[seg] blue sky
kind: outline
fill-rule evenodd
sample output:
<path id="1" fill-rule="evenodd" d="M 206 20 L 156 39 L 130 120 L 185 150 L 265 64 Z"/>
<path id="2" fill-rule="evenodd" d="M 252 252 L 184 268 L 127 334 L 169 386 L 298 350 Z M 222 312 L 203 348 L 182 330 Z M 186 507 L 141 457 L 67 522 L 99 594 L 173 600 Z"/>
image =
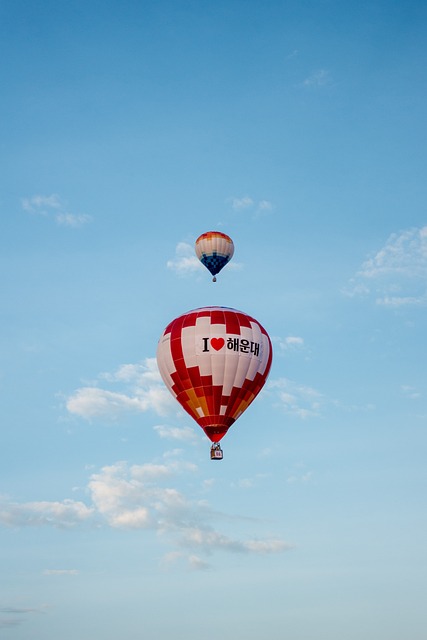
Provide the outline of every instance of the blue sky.
<path id="1" fill-rule="evenodd" d="M 270 640 L 360 640 L 425 640 L 427 351 L 425 335 L 427 302 L 426 117 L 427 8 L 424 2 L 252 1 L 5 1 L 0 2 L 1 58 L 0 144 L 2 159 L 0 262 L 2 275 L 0 377 L 2 443 L 0 473 L 0 630 L 5 640 L 177 638 L 263 638 L 267 627 Z M 265 390 L 223 439 L 224 461 L 211 463 L 208 442 L 200 428 L 175 404 L 160 381 L 155 362 L 156 344 L 166 325 L 179 314 L 204 305 L 226 305 L 246 312 L 261 322 L 272 338 L 275 358 Z M 223 231 L 233 237 L 236 253 L 215 284 L 193 254 L 194 239 L 209 229 Z"/>

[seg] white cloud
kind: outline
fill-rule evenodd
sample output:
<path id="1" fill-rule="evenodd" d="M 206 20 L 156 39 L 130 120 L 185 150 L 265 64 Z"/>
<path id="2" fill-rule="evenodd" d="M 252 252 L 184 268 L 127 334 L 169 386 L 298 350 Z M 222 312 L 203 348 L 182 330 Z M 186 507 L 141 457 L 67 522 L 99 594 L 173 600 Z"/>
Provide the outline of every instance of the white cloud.
<path id="1" fill-rule="evenodd" d="M 238 486 L 241 488 L 245 489 L 249 489 L 253 488 L 254 484 L 254 482 L 253 480 L 248 478 L 243 478 L 245 479 L 240 479 L 238 482 Z"/>
<path id="2" fill-rule="evenodd" d="M 410 385 L 402 385 L 401 387 L 401 391 L 403 395 L 407 398 L 412 400 L 416 400 L 422 397 L 422 395 L 418 389 Z"/>
<path id="3" fill-rule="evenodd" d="M 50 526 L 61 528 L 81 525 L 106 526 L 119 530 L 147 530 L 157 533 L 167 544 L 172 545 L 172 551 L 166 554 L 163 564 L 167 565 L 185 557 L 189 567 L 197 570 L 206 569 L 208 565 L 199 558 L 199 552 L 209 554 L 218 551 L 261 554 L 282 552 L 290 548 L 289 544 L 278 538 L 258 538 L 240 539 L 226 535 L 215 529 L 211 523 L 214 518 L 224 519 L 224 515 L 210 509 L 204 500 L 190 498 L 172 485 L 177 475 L 189 473 L 193 475 L 198 472 L 197 466 L 187 461 L 178 460 L 131 465 L 121 461 L 105 467 L 90 476 L 87 486 L 88 504 L 67 500 L 60 502 L 39 501 L 20 504 L 4 500 L 0 504 L 0 524 L 8 526 Z M 45 574 L 51 576 L 78 574 L 76 569 L 46 569 Z M 246 518 L 234 518 L 234 521 L 248 522 Z M 188 556 L 183 550 L 188 549 Z"/>
<path id="4" fill-rule="evenodd" d="M 167 465 L 167 464 L 150 463 L 146 463 L 143 465 L 136 465 L 132 466 L 131 471 L 133 477 L 140 481 L 146 482 L 149 481 L 158 480 L 166 477 L 170 477 L 174 472 L 174 464 Z"/>
<path id="5" fill-rule="evenodd" d="M 243 545 L 245 551 L 252 552 L 258 554 L 267 554 L 276 553 L 291 549 L 294 547 L 280 539 L 272 539 L 270 540 L 255 540 L 244 542 Z"/>
<path id="6" fill-rule="evenodd" d="M 274 206 L 271 201 L 265 200 L 261 200 L 258 204 L 258 213 L 261 214 L 265 214 L 269 213 L 273 210 Z"/>
<path id="7" fill-rule="evenodd" d="M 289 336 L 285 338 L 285 342 L 287 346 L 292 345 L 302 346 L 304 343 L 304 342 L 303 338 L 295 336 Z"/>
<path id="8" fill-rule="evenodd" d="M 77 228 L 89 223 L 93 218 L 86 214 L 77 214 L 69 213 L 65 204 L 57 194 L 52 194 L 48 196 L 42 195 L 36 195 L 26 198 L 21 199 L 22 208 L 26 211 L 32 214 L 36 214 L 47 217 L 53 217 L 59 225 L 68 227 Z"/>
<path id="9" fill-rule="evenodd" d="M 276 380 L 272 380 L 267 383 L 267 388 L 275 393 L 280 405 L 285 412 L 303 419 L 320 415 L 323 402 L 323 397 L 321 393 L 309 386 L 298 384 L 291 380 L 284 378 L 280 378 Z"/>
<path id="10" fill-rule="evenodd" d="M 49 210 L 53 209 L 55 210 L 62 209 L 63 206 L 61 200 L 58 195 L 54 194 L 49 196 L 35 195 L 29 198 L 22 198 L 21 201 L 23 209 L 28 212 L 32 213 L 36 213 L 40 215 L 48 215 Z"/>
<path id="11" fill-rule="evenodd" d="M 423 306 L 427 305 L 427 226 L 420 228 L 412 228 L 391 235 L 382 248 L 364 262 L 356 274 L 350 281 L 344 293 L 350 296 L 372 296 L 378 305 L 386 307 Z"/>
<path id="12" fill-rule="evenodd" d="M 43 575 L 50 576 L 74 576 L 79 574 L 79 571 L 75 569 L 48 569 L 44 570 Z"/>
<path id="13" fill-rule="evenodd" d="M 163 532 L 181 526 L 181 519 L 186 520 L 182 515 L 192 508 L 185 496 L 174 488 L 160 486 L 160 482 L 182 472 L 188 471 L 193 472 L 197 470 L 197 466 L 180 461 L 167 464 L 159 464 L 147 463 L 143 465 L 134 465 L 130 467 L 125 463 L 121 462 L 105 467 L 98 473 L 92 475 L 88 486 L 91 497 L 98 513 L 102 515 L 111 527 L 129 529 L 133 528 L 140 529 L 148 528 L 158 530 Z"/>
<path id="14" fill-rule="evenodd" d="M 69 412 L 86 418 L 90 418 L 104 416 L 117 417 L 118 414 L 125 410 L 144 410 L 142 404 L 138 398 L 126 396 L 125 394 L 117 393 L 95 387 L 84 387 L 76 391 L 68 400 L 66 405 Z"/>
<path id="15" fill-rule="evenodd" d="M 239 197 L 232 197 L 229 199 L 231 203 L 233 210 L 237 211 L 241 211 L 250 208 L 254 205 L 254 203 L 253 199 L 248 196 L 237 198 Z"/>
<path id="16" fill-rule="evenodd" d="M 196 571 L 205 571 L 210 569 L 211 565 L 207 562 L 195 554 L 191 554 L 187 555 L 181 551 L 174 551 L 164 555 L 161 561 L 162 568 L 167 570 L 181 561 L 184 561 L 191 570 Z"/>
<path id="17" fill-rule="evenodd" d="M 191 554 L 188 558 L 188 562 L 191 568 L 192 569 L 198 571 L 204 571 L 210 569 L 210 564 L 205 561 L 198 556 Z"/>
<path id="18" fill-rule="evenodd" d="M 56 215 L 56 222 L 60 225 L 77 228 L 82 226 L 86 224 L 92 220 L 91 216 L 84 214 L 79 214 L 79 215 L 68 213 L 63 212 Z"/>
<path id="19" fill-rule="evenodd" d="M 231 204 L 232 209 L 236 212 L 250 211 L 255 218 L 261 216 L 267 215 L 273 211 L 274 207 L 273 203 L 269 200 L 263 199 L 257 202 L 253 198 L 248 196 L 238 197 L 232 196 L 226 200 Z"/>
<path id="20" fill-rule="evenodd" d="M 100 377 L 110 381 L 121 381 L 135 383 L 140 386 L 144 386 L 145 383 L 156 382 L 161 382 L 161 376 L 157 366 L 156 358 L 152 357 L 150 358 L 146 358 L 143 362 L 120 365 L 116 372 L 110 373 L 102 373 Z"/>
<path id="21" fill-rule="evenodd" d="M 20 526 L 34 526 L 51 525 L 61 528 L 66 528 L 73 527 L 86 521 L 91 518 L 94 511 L 82 502 L 67 499 L 61 502 L 37 501 L 25 503 L 18 503 L 6 501 L 0 501 L 0 524 L 13 527 Z"/>
<path id="22" fill-rule="evenodd" d="M 271 476 L 268 474 L 257 473 L 251 478 L 242 478 L 237 481 L 237 483 L 232 483 L 232 486 L 236 486 L 241 489 L 247 490 L 251 489 L 257 485 L 261 481 Z"/>
<path id="23" fill-rule="evenodd" d="M 280 539 L 266 540 L 252 540 L 244 541 L 233 539 L 209 528 L 191 527 L 184 532 L 182 539 L 182 544 L 196 548 L 200 548 L 209 553 L 216 551 L 227 551 L 235 553 L 247 553 L 264 554 L 281 552 L 292 548 L 293 546 Z"/>
<path id="24" fill-rule="evenodd" d="M 154 429 L 162 439 L 163 438 L 170 439 L 189 442 L 195 441 L 197 438 L 194 428 L 188 427 L 175 427 L 163 425 L 157 425 L 153 427 Z"/>
<path id="25" fill-rule="evenodd" d="M 289 476 L 288 475 L 287 482 L 289 484 L 295 484 L 299 483 L 303 484 L 307 484 L 311 481 L 313 476 L 313 472 L 309 471 L 307 472 L 299 475 L 297 474 L 293 474 Z"/>
<path id="26" fill-rule="evenodd" d="M 124 413 L 129 412 L 144 412 L 151 410 L 162 417 L 177 408 L 173 398 L 162 383 L 155 358 L 146 358 L 143 362 L 121 365 L 114 373 L 102 373 L 98 376 L 99 382 L 125 387 L 119 390 L 111 390 L 92 385 L 80 388 L 68 397 L 66 401 L 66 408 L 72 414 L 88 419 L 103 417 L 114 420 Z"/>
<path id="27" fill-rule="evenodd" d="M 331 83 L 331 79 L 330 72 L 324 69 L 320 69 L 314 72 L 303 81 L 303 86 L 309 88 L 317 87 L 321 87 L 327 85 Z"/>
<path id="28" fill-rule="evenodd" d="M 164 554 L 161 561 L 161 566 L 166 569 L 173 565 L 185 555 L 180 551 L 175 550 Z"/>
<path id="29" fill-rule="evenodd" d="M 290 60 L 298 56 L 299 52 L 297 49 L 295 49 L 285 57 L 285 60 Z"/>
<path id="30" fill-rule="evenodd" d="M 181 275 L 187 275 L 196 272 L 201 272 L 204 268 L 202 264 L 195 254 L 194 246 L 184 242 L 179 242 L 175 251 L 175 259 L 167 261 L 167 267 L 172 270 Z"/>
<path id="31" fill-rule="evenodd" d="M 381 306 L 395 308 L 403 307 L 408 306 L 425 306 L 427 303 L 427 292 L 421 295 L 415 296 L 406 296 L 400 295 L 390 296 L 386 295 L 381 297 L 381 296 L 376 299 L 376 303 Z"/>
<path id="32" fill-rule="evenodd" d="M 272 339 L 273 344 L 277 345 L 281 351 L 291 351 L 298 350 L 304 347 L 304 338 L 297 336 L 288 336 L 284 338 L 273 336 Z"/>

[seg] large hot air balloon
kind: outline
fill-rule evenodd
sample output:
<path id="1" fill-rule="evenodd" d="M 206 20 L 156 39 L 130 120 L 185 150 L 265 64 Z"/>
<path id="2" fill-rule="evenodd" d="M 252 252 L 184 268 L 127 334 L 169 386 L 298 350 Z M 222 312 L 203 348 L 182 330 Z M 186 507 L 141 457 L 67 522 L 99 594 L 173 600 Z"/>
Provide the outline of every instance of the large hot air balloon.
<path id="1" fill-rule="evenodd" d="M 157 362 L 162 377 L 168 389 L 186 411 L 202 428 L 207 436 L 214 443 L 210 456 L 215 459 L 222 458 L 222 452 L 218 443 L 260 392 L 267 378 L 272 363 L 272 348 L 270 339 L 265 329 L 252 317 L 240 311 L 224 307 L 203 307 L 181 315 L 168 325 L 159 341 L 157 352 Z"/>
<path id="2" fill-rule="evenodd" d="M 216 276 L 221 270 L 230 260 L 234 253 L 234 247 L 233 242 L 229 236 L 223 233 L 214 231 L 210 231 L 199 236 L 195 244 L 195 251 L 198 258 L 210 272 L 213 276 L 213 281 L 216 282 Z"/>

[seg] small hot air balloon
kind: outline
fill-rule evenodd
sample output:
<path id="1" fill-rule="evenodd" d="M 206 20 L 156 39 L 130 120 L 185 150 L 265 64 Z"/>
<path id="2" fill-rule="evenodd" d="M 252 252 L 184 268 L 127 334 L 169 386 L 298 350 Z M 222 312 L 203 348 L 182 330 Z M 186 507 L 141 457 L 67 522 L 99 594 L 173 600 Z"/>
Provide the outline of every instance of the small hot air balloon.
<path id="1" fill-rule="evenodd" d="M 268 376 L 272 360 L 272 346 L 268 334 L 258 321 L 245 313 L 227 307 L 203 307 L 184 314 L 172 321 L 166 328 L 158 343 L 157 360 L 160 373 L 168 389 L 186 411 L 202 428 L 209 439 L 214 443 L 211 450 L 211 459 L 222 459 L 222 452 L 218 443 L 260 392 Z"/>
<path id="2" fill-rule="evenodd" d="M 213 277 L 213 281 L 216 282 L 216 276 L 221 270 L 230 260 L 234 253 L 234 246 L 233 242 L 229 236 L 223 233 L 215 231 L 210 231 L 199 236 L 195 243 L 195 251 L 198 258 L 210 272 Z"/>

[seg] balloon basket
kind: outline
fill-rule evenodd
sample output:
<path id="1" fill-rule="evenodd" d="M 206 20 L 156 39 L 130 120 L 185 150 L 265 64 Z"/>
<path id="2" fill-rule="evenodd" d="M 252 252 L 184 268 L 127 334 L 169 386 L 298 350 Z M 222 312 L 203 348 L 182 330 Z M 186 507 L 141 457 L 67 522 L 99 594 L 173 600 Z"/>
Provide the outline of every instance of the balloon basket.
<path id="1" fill-rule="evenodd" d="M 222 460 L 223 458 L 223 452 L 219 445 L 220 444 L 213 444 L 211 448 L 210 454 L 211 460 Z"/>

